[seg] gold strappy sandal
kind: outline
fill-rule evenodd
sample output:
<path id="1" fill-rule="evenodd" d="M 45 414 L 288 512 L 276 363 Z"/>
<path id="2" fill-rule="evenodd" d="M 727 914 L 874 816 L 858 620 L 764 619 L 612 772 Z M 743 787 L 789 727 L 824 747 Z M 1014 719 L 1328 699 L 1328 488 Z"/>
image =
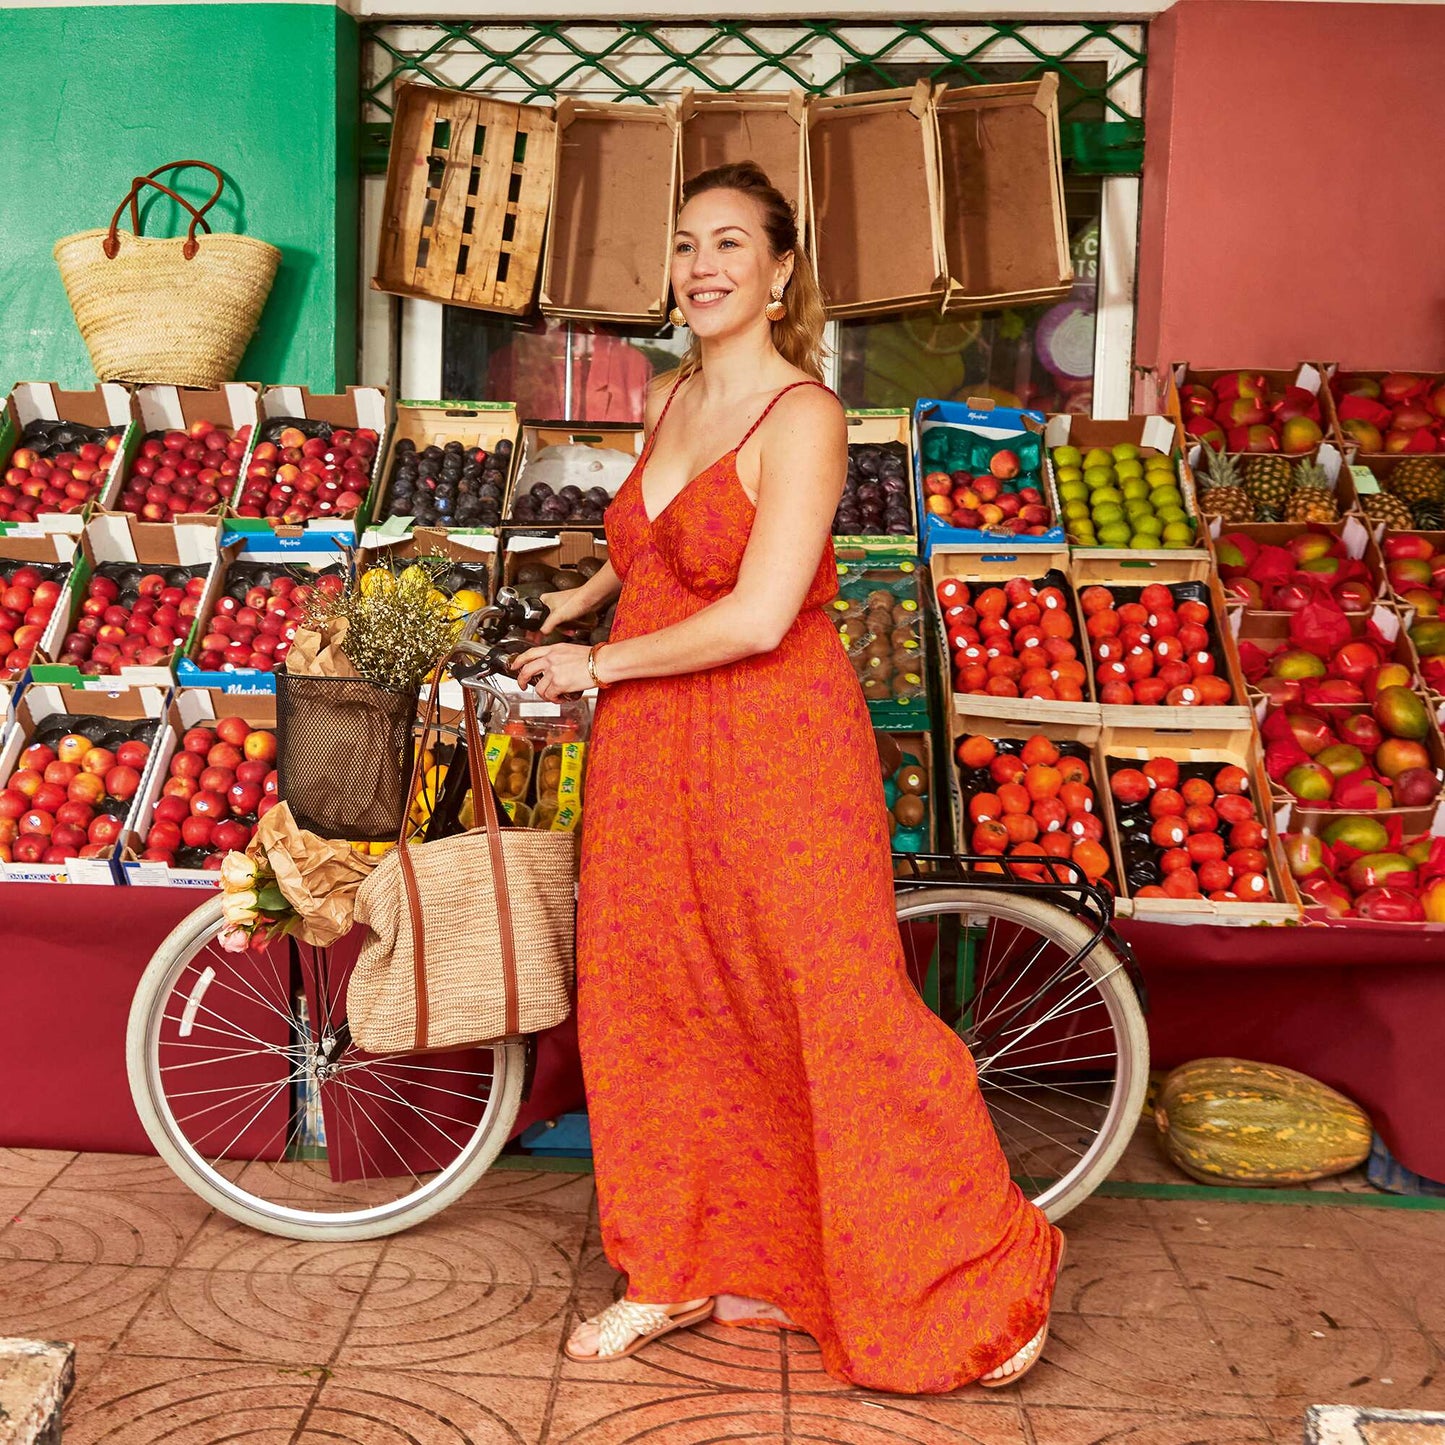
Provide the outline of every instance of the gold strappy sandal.
<path id="1" fill-rule="evenodd" d="M 599 1333 L 596 1353 L 581 1354 L 573 1351 L 569 1340 L 563 1349 L 567 1357 L 576 1362 L 596 1362 L 626 1358 L 667 1333 L 707 1319 L 712 1313 L 714 1297 L 708 1297 L 701 1305 L 673 1315 L 667 1305 L 643 1303 L 624 1299 L 618 1300 L 598 1315 L 583 1322 L 597 1325 Z"/>

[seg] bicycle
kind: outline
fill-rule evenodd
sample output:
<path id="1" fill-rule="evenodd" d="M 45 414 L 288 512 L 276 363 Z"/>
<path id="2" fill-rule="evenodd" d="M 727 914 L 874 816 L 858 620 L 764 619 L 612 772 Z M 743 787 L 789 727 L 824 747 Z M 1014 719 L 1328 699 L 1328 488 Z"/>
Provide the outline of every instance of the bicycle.
<path id="1" fill-rule="evenodd" d="M 131 1006 L 126 1065 L 137 1113 L 159 1154 L 191 1190 L 230 1217 L 265 1232 L 298 1239 L 355 1240 L 382 1237 L 422 1222 L 466 1194 L 500 1155 L 530 1085 L 536 1050 L 531 1037 L 508 1038 L 443 1055 L 368 1057 L 354 1047 L 344 1017 L 345 966 L 290 939 L 239 954 L 220 948 L 221 905 L 218 897 L 192 912 L 162 943 L 142 976 Z M 1052 882 L 999 858 L 899 854 L 907 871 L 895 884 L 906 966 L 920 990 L 931 975 L 938 979 L 939 1015 L 970 1045 L 984 1095 L 1016 1180 L 1055 1221 L 1097 1189 L 1127 1145 L 1141 1112 L 1147 1081 L 1147 1042 L 1131 954 L 1112 929 L 1112 898 L 1071 865 L 1054 859 Z M 511 595 L 480 614 L 479 630 L 488 645 L 465 644 L 477 664 L 463 684 L 489 707 L 500 695 L 489 681 L 517 650 L 487 633 L 501 625 L 497 608 L 537 621 L 535 607 Z"/>

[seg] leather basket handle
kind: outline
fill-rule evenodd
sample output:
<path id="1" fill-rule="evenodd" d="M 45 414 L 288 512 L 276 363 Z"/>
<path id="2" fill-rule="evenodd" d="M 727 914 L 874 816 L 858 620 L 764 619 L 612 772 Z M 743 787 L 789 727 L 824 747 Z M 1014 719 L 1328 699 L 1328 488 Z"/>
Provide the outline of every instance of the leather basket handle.
<path id="1" fill-rule="evenodd" d="M 185 160 L 169 163 L 133 180 L 131 188 L 114 213 L 102 249 L 106 257 L 112 259 L 118 254 L 119 244 L 117 232 L 120 218 L 128 203 L 131 209 L 132 231 L 138 236 L 141 232 L 138 196 L 141 189 L 148 185 L 171 197 L 191 215 L 182 255 L 187 260 L 194 258 L 200 248 L 195 233 L 198 223 L 208 235 L 211 229 L 204 215 L 219 200 L 224 188 L 224 177 L 218 169 L 206 162 L 197 160 Z M 182 167 L 198 167 L 209 171 L 215 179 L 215 189 L 210 198 L 198 208 L 175 191 L 154 178 L 164 172 Z"/>

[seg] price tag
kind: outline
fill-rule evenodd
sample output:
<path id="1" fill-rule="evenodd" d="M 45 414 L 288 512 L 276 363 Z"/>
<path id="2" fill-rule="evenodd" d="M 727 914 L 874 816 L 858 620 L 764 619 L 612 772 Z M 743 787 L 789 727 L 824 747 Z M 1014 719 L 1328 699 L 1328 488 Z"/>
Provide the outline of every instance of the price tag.
<path id="1" fill-rule="evenodd" d="M 1378 494 L 1381 490 L 1378 479 L 1368 467 L 1356 464 L 1352 464 L 1349 469 L 1358 495 Z"/>

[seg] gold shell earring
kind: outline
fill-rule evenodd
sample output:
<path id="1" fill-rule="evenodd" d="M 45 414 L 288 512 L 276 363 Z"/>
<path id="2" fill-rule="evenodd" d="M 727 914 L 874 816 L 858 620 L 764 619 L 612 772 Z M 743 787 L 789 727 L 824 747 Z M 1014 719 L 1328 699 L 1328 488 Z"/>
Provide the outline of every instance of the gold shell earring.
<path id="1" fill-rule="evenodd" d="M 765 306 L 765 316 L 769 322 L 775 323 L 782 320 L 786 315 L 786 308 L 783 302 L 784 287 L 776 284 L 770 288 L 771 301 Z"/>
<path id="2" fill-rule="evenodd" d="M 681 327 L 686 325 L 686 318 L 680 307 L 674 305 L 670 310 L 667 317 L 674 327 Z"/>

